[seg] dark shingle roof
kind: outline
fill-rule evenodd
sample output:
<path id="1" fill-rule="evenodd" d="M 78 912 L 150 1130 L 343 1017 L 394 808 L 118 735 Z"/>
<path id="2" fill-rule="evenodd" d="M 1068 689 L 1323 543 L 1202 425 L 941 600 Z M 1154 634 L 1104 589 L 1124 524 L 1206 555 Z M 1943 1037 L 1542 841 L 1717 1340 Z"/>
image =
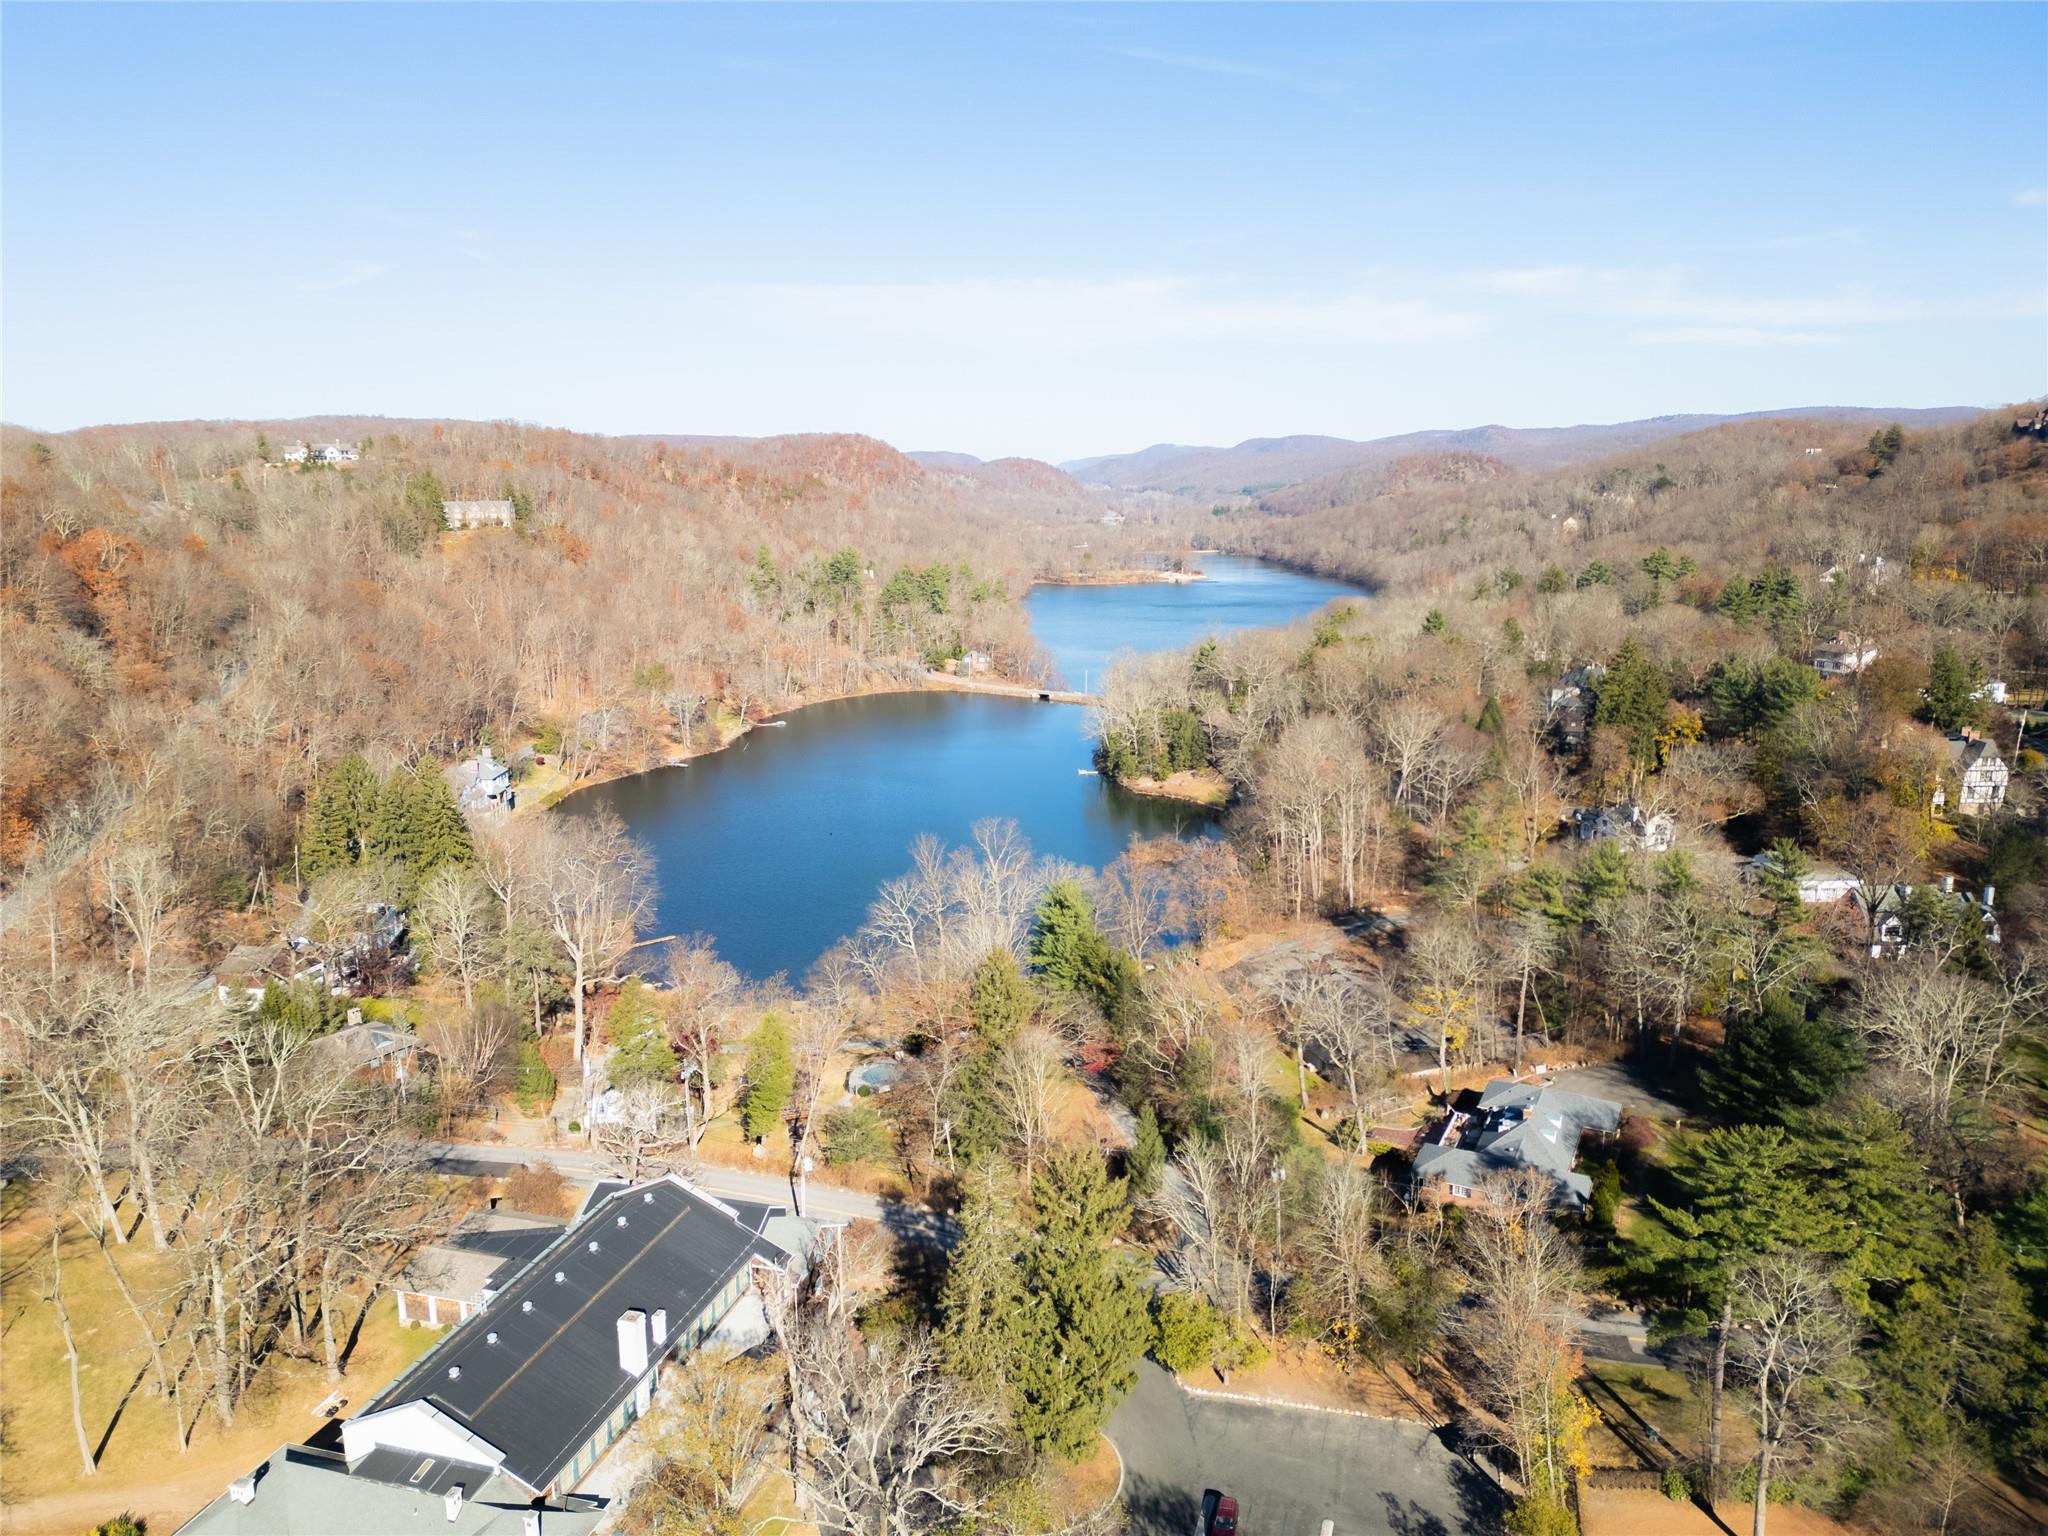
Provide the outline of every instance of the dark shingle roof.
<path id="1" fill-rule="evenodd" d="M 781 1268 L 790 1256 L 737 1221 L 721 1204 L 673 1179 L 665 1179 L 610 1194 L 502 1286 L 487 1308 L 471 1317 L 365 1409 L 362 1416 L 424 1400 L 503 1453 L 503 1468 L 531 1488 L 543 1489 L 630 1393 L 635 1383 L 619 1365 L 617 1319 L 628 1309 L 668 1312 L 668 1333 L 654 1345 L 660 1352 L 756 1257 Z"/>

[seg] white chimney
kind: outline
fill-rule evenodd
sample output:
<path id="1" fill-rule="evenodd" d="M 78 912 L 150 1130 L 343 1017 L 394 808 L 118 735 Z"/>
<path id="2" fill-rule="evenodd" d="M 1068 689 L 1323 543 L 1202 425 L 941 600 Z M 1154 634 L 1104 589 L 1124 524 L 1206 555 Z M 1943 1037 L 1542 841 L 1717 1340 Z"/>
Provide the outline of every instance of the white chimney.
<path id="1" fill-rule="evenodd" d="M 1995 886 L 1991 884 L 1986 884 L 1983 889 L 1982 898 L 1982 905 L 1988 910 L 1993 906 L 1995 895 Z"/>
<path id="2" fill-rule="evenodd" d="M 242 1505 L 252 1505 L 255 1497 L 257 1480 L 253 1473 L 234 1479 L 228 1486 L 228 1495 L 234 1503 Z"/>
<path id="3" fill-rule="evenodd" d="M 1944 893 L 1952 893 L 1955 888 L 1955 878 L 1953 874 L 1945 874 L 1941 876 L 1940 883 L 1941 888 Z"/>
<path id="4" fill-rule="evenodd" d="M 619 1364 L 623 1373 L 636 1378 L 645 1373 L 649 1363 L 647 1315 L 639 1309 L 630 1309 L 620 1315 L 617 1321 L 617 1335 Z"/>
<path id="5" fill-rule="evenodd" d="M 654 1347 L 659 1350 L 668 1336 L 668 1314 L 666 1309 L 657 1309 L 652 1313 L 651 1324 L 651 1334 Z"/>
<path id="6" fill-rule="evenodd" d="M 444 1496 L 444 1510 L 447 1521 L 452 1522 L 458 1520 L 464 1501 L 465 1486 L 456 1484 L 448 1490 Z"/>
<path id="7" fill-rule="evenodd" d="M 541 1536 L 541 1511 L 529 1508 L 522 1512 L 522 1530 L 523 1536 Z"/>

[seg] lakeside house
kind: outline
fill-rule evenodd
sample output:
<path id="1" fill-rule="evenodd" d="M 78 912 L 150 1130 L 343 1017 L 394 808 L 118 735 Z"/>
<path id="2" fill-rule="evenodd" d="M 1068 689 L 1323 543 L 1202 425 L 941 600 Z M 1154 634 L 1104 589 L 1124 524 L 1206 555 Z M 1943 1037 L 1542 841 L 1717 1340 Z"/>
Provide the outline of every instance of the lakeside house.
<path id="1" fill-rule="evenodd" d="M 1797 880 L 1798 899 L 1804 905 L 1827 905 L 1847 899 L 1855 893 L 1860 883 L 1854 875 L 1831 865 L 1812 865 Z M 1745 882 L 1754 883 L 1764 876 L 1776 873 L 1778 864 L 1775 854 L 1767 850 L 1742 861 L 1739 872 Z"/>
<path id="2" fill-rule="evenodd" d="M 444 500 L 442 510 L 445 526 L 452 531 L 487 527 L 510 528 L 516 519 L 513 501 L 506 500 Z"/>
<path id="3" fill-rule="evenodd" d="M 406 944 L 410 925 L 404 912 L 389 903 L 373 902 L 365 906 L 355 928 L 344 937 L 332 936 L 321 946 L 330 949 L 330 988 L 336 995 L 377 991 L 411 975 L 415 962 Z M 297 954 L 313 953 L 316 949 L 309 920 L 304 918 L 284 942 Z"/>
<path id="4" fill-rule="evenodd" d="M 800 1282 L 830 1230 L 787 1216 L 780 1207 L 724 1202 L 673 1174 L 631 1185 L 602 1180 L 574 1220 L 526 1258 L 493 1268 L 461 1322 L 339 1429 L 339 1447 L 285 1446 L 181 1527 L 184 1536 L 251 1536 L 258 1531 L 373 1536 L 452 1531 L 471 1536 L 587 1536 L 606 1515 L 601 1501 L 576 1497 L 575 1490 L 651 1408 L 672 1365 L 711 1342 L 732 1350 L 753 1347 L 768 1336 L 765 1294 L 783 1294 Z"/>
<path id="5" fill-rule="evenodd" d="M 466 814 L 477 814 L 495 810 L 510 810 L 516 807 L 516 796 L 510 784 L 510 766 L 496 759 L 490 746 L 486 744 L 480 747 L 475 755 L 444 770 L 461 810 Z"/>
<path id="6" fill-rule="evenodd" d="M 1572 812 L 1570 819 L 1579 840 L 1589 842 L 1613 839 L 1630 851 L 1650 853 L 1668 852 L 1674 845 L 1677 827 L 1675 818 L 1667 812 L 1645 812 L 1641 806 L 1631 802 L 1605 807 L 1579 809 Z"/>
<path id="7" fill-rule="evenodd" d="M 1811 657 L 1811 664 L 1822 677 L 1838 678 L 1857 675 L 1878 658 L 1879 650 L 1872 642 L 1845 632 L 1838 632 L 1831 642 L 1816 648 Z"/>
<path id="8" fill-rule="evenodd" d="M 1473 1204 L 1485 1198 L 1483 1185 L 1491 1176 L 1523 1170 L 1535 1170 L 1553 1181 L 1557 1206 L 1568 1211 L 1581 1209 L 1591 1195 L 1591 1179 L 1575 1170 L 1580 1147 L 1588 1137 L 1603 1141 L 1619 1131 L 1625 1107 L 1611 1101 L 1562 1089 L 1542 1080 L 1497 1079 L 1479 1093 L 1464 1089 L 1441 1123 L 1428 1133 L 1413 1159 L 1414 1185 L 1423 1198 L 1442 1203 Z"/>
<path id="9" fill-rule="evenodd" d="M 2003 807 L 2010 779 L 2009 767 L 1990 740 L 1968 729 L 1945 740 L 1948 770 L 1932 794 L 1933 809 L 1942 810 L 1949 802 L 1949 777 L 1956 783 L 1955 804 L 1958 811 L 1967 815 L 1989 815 Z"/>

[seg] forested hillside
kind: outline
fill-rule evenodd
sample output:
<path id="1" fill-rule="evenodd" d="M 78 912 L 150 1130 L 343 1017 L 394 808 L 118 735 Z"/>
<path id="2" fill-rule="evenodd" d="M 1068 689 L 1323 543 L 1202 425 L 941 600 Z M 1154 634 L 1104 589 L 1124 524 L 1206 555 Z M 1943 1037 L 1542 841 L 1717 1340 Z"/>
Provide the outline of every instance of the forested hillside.
<path id="1" fill-rule="evenodd" d="M 340 756 L 360 749 L 383 767 L 546 736 L 581 769 L 661 762 L 732 721 L 818 695 L 850 692 L 971 644 L 1028 671 L 1033 646 L 1017 604 L 1031 569 L 1020 528 L 1066 519 L 1073 497 L 1013 475 L 997 490 L 974 478 L 930 473 L 880 442 L 829 435 L 694 447 L 615 440 L 502 424 L 335 419 L 284 424 L 135 426 L 42 437 L 8 429 L 0 557 L 6 760 L 0 771 L 0 870 L 19 871 L 77 806 L 141 800 L 172 821 L 203 885 L 228 889 L 285 858 L 301 791 Z M 509 498 L 515 527 L 445 533 L 443 499 Z M 333 438 L 357 449 L 352 464 L 283 463 L 291 442 Z"/>
<path id="2" fill-rule="evenodd" d="M 1953 428 L 1859 434 L 1805 422 L 1728 426 L 1578 471 L 1418 487 L 1357 506 L 1232 524 L 1243 545 L 1378 583 L 1374 601 L 1336 605 L 1296 631 L 1242 634 L 1124 663 L 1106 682 L 1100 764 L 1125 779 L 1209 769 L 1234 787 L 1233 845 L 1261 900 L 1374 937 L 1349 987 L 1287 953 L 1266 972 L 1277 1036 L 1335 1083 L 1336 1143 L 1372 1153 L 1407 1201 L 1429 1188 L 1425 1170 L 1484 1103 L 1455 1089 L 1531 1063 L 1609 1054 L 1629 1062 L 1628 1091 L 1669 1096 L 1592 1159 L 1588 1209 L 1550 1224 L 1515 1218 L 1508 1248 L 1488 1238 L 1513 1189 L 1450 1185 L 1463 1267 L 1412 1257 L 1434 1220 L 1424 1199 L 1382 1229 L 1366 1303 L 1338 1310 L 1310 1283 L 1288 1293 L 1301 1318 L 1382 1360 L 1403 1350 L 1414 1288 L 1447 1274 L 1473 1311 L 1435 1321 L 1530 1488 L 1509 1528 L 1564 1532 L 1595 1416 L 1635 1413 L 1584 1340 L 1550 1322 L 1591 1288 L 1644 1309 L 1666 1365 L 1659 1402 L 1697 1395 L 1693 1418 L 1652 1405 L 1621 1465 L 1657 1470 L 1670 1497 L 1742 1495 L 1762 1533 L 1771 1500 L 1788 1496 L 1882 1532 L 2032 1529 L 2011 1489 L 2038 1489 L 2048 1365 L 2044 1332 L 2041 928 L 2048 909 L 2038 734 L 2045 614 L 2040 589 L 2048 453 L 2031 406 Z M 1259 1200 L 1265 1148 L 1212 1184 L 1209 1149 L 1250 1133 L 1200 1122 L 1215 1062 L 1187 1048 L 1168 963 L 1119 1037 L 1133 1109 L 1148 1103 L 1201 1198 Z M 1421 1076 L 1436 1090 L 1418 1152 L 1399 1146 Z M 1339 1243 L 1312 1255 L 1318 1277 L 1341 1265 Z M 1758 1449 L 1731 1454 L 1733 1423 Z"/>
<path id="3" fill-rule="evenodd" d="M 1716 425 L 1770 419 L 1805 419 L 1881 426 L 1894 421 L 1917 427 L 1957 424 L 1976 414 L 1968 408 L 1939 408 L 1888 413 L 1864 408 L 1811 407 L 1739 416 L 1684 414 L 1616 423 L 1530 428 L 1500 426 L 1426 430 L 1361 441 L 1315 434 L 1250 439 L 1228 448 L 1158 444 L 1137 452 L 1070 461 L 1062 467 L 1083 481 L 1122 488 L 1161 490 L 1196 496 L 1240 494 L 1252 496 L 1313 480 L 1371 471 L 1415 454 L 1481 454 L 1528 471 L 1551 469 L 1636 449 Z"/>
<path id="4" fill-rule="evenodd" d="M 1738 572 L 1778 564 L 1807 580 L 1839 567 L 1838 600 L 1819 605 L 1808 617 L 1813 631 L 1845 614 L 1847 599 L 1868 597 L 1873 560 L 1882 557 L 1890 571 L 1966 578 L 2016 606 L 1978 605 L 1974 627 L 1990 641 L 2016 620 L 2028 636 L 2029 590 L 2043 572 L 2039 537 L 2048 454 L 2039 435 L 2015 433 L 2009 408 L 1960 426 L 1875 434 L 1823 421 L 1775 420 L 1722 426 L 1595 463 L 1539 474 L 1482 472 L 1460 461 L 1415 466 L 1416 473 L 1335 506 L 1288 506 L 1302 515 L 1278 519 L 1247 510 L 1208 519 L 1236 545 L 1291 562 L 1372 582 L 1396 597 L 1477 592 L 1480 573 L 1507 583 L 1498 601 L 1526 604 L 1514 572 L 1535 583 L 1555 565 L 1577 590 L 1611 586 L 1630 613 L 1640 609 L 1654 585 L 1667 598 L 1673 591 L 1638 566 L 1659 545 L 1694 558 L 1691 598 Z M 1889 586 L 1881 596 L 1902 611 L 1871 616 L 1888 624 L 1924 614 L 1928 593 L 1947 594 L 1936 606 L 1949 622 L 1962 587 Z"/>

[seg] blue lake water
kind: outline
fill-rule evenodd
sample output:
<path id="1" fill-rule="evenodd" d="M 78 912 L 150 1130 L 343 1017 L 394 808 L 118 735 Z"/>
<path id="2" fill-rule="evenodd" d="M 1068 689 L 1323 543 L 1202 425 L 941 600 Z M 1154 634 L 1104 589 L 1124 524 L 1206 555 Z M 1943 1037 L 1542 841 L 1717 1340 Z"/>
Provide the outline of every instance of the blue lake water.
<path id="1" fill-rule="evenodd" d="M 858 926 L 878 884 L 908 867 L 910 842 L 923 831 L 960 845 L 983 817 L 1013 817 L 1040 852 L 1098 867 L 1114 859 L 1134 837 L 1214 835 L 1214 819 L 1196 808 L 1130 795 L 1079 771 L 1090 766 L 1092 738 L 1086 709 L 1006 698 L 934 692 L 870 697 L 815 705 L 790 714 L 784 727 L 755 730 L 723 752 L 583 791 L 564 804 L 569 813 L 611 807 L 654 855 L 660 898 L 652 934 L 708 934 L 723 957 L 757 980 L 782 971 L 797 981 L 817 956 Z M 1289 623 L 1356 589 L 1249 561 L 1208 557 L 1209 580 L 1183 585 L 1037 588 L 1028 600 L 1033 628 L 1071 684 L 1094 679 L 1114 652 L 1183 647 L 1211 633 Z"/>

